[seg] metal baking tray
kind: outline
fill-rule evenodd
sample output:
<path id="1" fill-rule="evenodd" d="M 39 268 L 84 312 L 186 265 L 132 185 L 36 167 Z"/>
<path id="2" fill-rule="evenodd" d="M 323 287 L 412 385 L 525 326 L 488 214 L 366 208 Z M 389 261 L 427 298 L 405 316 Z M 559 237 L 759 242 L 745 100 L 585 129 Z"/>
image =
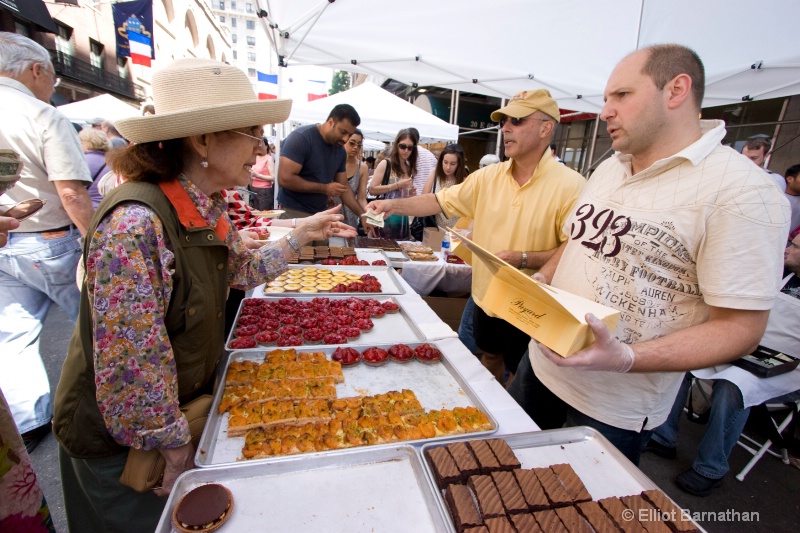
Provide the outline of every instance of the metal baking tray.
<path id="1" fill-rule="evenodd" d="M 315 457 L 295 456 L 290 460 L 266 463 L 247 462 L 229 466 L 190 470 L 179 477 L 168 499 L 156 532 L 169 533 L 174 531 L 171 520 L 173 509 L 183 495 L 197 486 L 211 482 L 222 484 L 232 492 L 234 504 L 231 516 L 221 529 L 225 531 L 323 531 L 327 533 L 360 531 L 407 532 L 410 525 L 415 532 L 448 532 L 452 530 L 439 499 L 414 448 L 408 445 L 396 445 L 391 447 L 346 450 Z"/>
<path id="2" fill-rule="evenodd" d="M 499 437 L 507 442 L 520 462 L 522 468 L 530 469 L 566 463 L 571 466 L 585 486 L 594 501 L 613 496 L 620 497 L 639 494 L 645 490 L 660 488 L 595 429 L 585 426 L 568 428 L 506 435 Z M 431 484 L 435 487 L 436 483 L 427 458 L 427 451 L 450 443 L 427 443 L 422 446 L 420 452 Z M 442 492 L 437 489 L 440 505 L 446 510 Z M 477 440 L 469 435 L 461 435 L 458 441 Z M 704 530 L 695 523 L 700 531 Z M 678 508 L 682 507 L 673 501 Z"/>
<path id="3" fill-rule="evenodd" d="M 402 303 L 395 298 L 373 294 L 358 293 L 342 294 L 334 295 L 306 295 L 295 297 L 299 300 L 311 300 L 316 297 L 323 297 L 331 299 L 344 299 L 352 297 L 367 299 L 371 298 L 380 302 L 391 301 L 400 306 L 400 311 L 396 313 L 387 313 L 383 317 L 372 319 L 374 326 L 372 330 L 366 333 L 362 332 L 361 336 L 356 339 L 349 340 L 346 344 L 334 346 L 348 346 L 381 342 L 388 342 L 392 344 L 400 342 L 404 343 L 422 341 L 426 338 L 424 333 L 420 330 L 410 316 L 403 307 Z M 230 347 L 230 342 L 236 338 L 233 333 L 234 327 L 231 331 L 226 342 L 225 349 L 229 351 L 236 350 Z M 241 351 L 264 351 L 279 348 L 275 346 L 263 347 L 259 346 Z M 277 301 L 287 296 L 279 295 L 272 295 L 268 296 L 256 296 L 268 300 Z M 304 344 L 295 348 L 310 349 L 315 349 L 325 345 Z M 233 325 L 237 323 L 244 304 L 242 301 Z"/>
<path id="4" fill-rule="evenodd" d="M 390 295 L 400 295 L 405 294 L 405 290 L 394 268 L 389 266 L 389 262 L 383 254 L 378 254 L 370 262 L 379 259 L 386 261 L 388 266 L 333 265 L 307 264 L 289 265 L 288 270 L 305 268 L 309 267 L 329 270 L 333 272 L 342 271 L 360 276 L 366 274 L 374 275 L 381 284 L 381 293 L 346 293 L 350 295 L 373 295 L 377 294 Z M 280 293 L 264 293 L 265 284 L 254 288 L 254 296 L 275 296 L 286 297 L 315 296 L 340 296 L 344 293 L 327 292 L 307 293 L 294 292 Z M 368 255 L 362 258 L 368 261 L 370 256 Z"/>
<path id="5" fill-rule="evenodd" d="M 341 398 L 359 395 L 364 396 L 407 388 L 413 390 L 425 411 L 438 409 L 473 406 L 481 410 L 487 417 L 491 426 L 490 430 L 467 434 L 471 437 L 478 437 L 492 434 L 498 429 L 498 424 L 480 399 L 447 356 L 447 352 L 435 342 L 427 342 L 444 353 L 440 364 L 429 364 L 412 361 L 405 363 L 388 362 L 381 367 L 373 367 L 363 363 L 343 368 L 345 382 L 337 385 L 337 397 Z M 209 418 L 198 445 L 195 462 L 200 467 L 234 463 L 240 460 L 245 437 L 227 437 L 228 413 L 219 414 L 218 407 L 225 387 L 220 385 L 215 395 Z M 224 383 L 228 365 L 234 360 L 263 360 L 263 353 L 269 350 L 233 352 L 226 362 L 220 383 Z M 464 434 L 403 442 L 403 444 L 420 444 L 435 441 L 462 439 Z M 297 351 L 321 351 L 329 358 L 338 346 L 311 346 Z M 378 343 L 350 346 L 361 352 L 373 346 L 387 349 L 395 343 Z M 248 460 L 248 463 L 289 459 L 299 455 L 290 455 Z M 333 453 L 333 451 L 305 453 L 298 456 L 312 456 Z M 395 446 L 399 443 L 390 443 L 363 447 L 368 448 Z M 407 343 L 412 349 L 422 342 Z"/>

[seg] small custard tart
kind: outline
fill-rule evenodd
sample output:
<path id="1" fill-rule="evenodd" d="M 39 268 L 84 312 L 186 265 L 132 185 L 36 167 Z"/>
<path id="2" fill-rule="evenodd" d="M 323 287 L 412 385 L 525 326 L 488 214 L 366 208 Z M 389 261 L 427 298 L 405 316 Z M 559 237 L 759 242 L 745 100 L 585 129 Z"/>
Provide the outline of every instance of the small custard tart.
<path id="1" fill-rule="evenodd" d="M 285 288 L 282 286 L 269 286 L 271 287 L 266 287 L 264 290 L 265 293 L 281 293 L 285 292 Z"/>
<path id="2" fill-rule="evenodd" d="M 315 287 L 311 286 L 304 286 L 300 288 L 299 292 L 304 293 L 317 293 L 318 291 L 319 290 Z"/>
<path id="3" fill-rule="evenodd" d="M 300 290 L 301 286 L 300 284 L 296 283 L 290 283 L 283 286 L 284 291 L 289 292 L 296 292 Z"/>

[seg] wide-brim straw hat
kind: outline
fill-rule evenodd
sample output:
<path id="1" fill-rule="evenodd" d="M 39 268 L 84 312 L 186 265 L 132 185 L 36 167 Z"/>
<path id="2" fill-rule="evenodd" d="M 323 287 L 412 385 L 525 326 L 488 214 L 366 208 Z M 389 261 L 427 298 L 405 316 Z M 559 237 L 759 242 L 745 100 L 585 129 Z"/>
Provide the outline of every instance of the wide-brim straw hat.
<path id="1" fill-rule="evenodd" d="M 287 120 L 291 109 L 292 101 L 287 99 L 258 100 L 250 81 L 243 71 L 230 65 L 213 60 L 192 58 L 177 60 L 166 67 L 154 73 L 152 78 L 153 102 L 156 114 L 120 120 L 115 125 L 118 131 L 127 139 L 136 143 L 161 141 L 234 129 L 268 124 L 281 123 Z"/>

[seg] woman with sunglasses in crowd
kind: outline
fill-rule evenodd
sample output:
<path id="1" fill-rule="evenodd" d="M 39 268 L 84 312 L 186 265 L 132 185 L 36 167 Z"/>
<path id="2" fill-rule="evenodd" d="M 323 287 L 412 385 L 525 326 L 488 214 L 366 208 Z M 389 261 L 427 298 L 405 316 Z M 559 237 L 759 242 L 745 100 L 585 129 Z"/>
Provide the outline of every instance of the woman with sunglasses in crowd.
<path id="1" fill-rule="evenodd" d="M 368 165 L 362 161 L 363 139 L 363 132 L 357 128 L 345 145 L 345 149 L 347 153 L 346 166 L 346 174 L 348 177 L 348 183 L 354 194 L 358 203 L 365 211 L 367 203 L 366 193 L 369 180 L 368 169 Z M 342 213 L 345 217 L 344 223 L 354 227 L 359 227 L 360 221 L 360 217 L 345 206 L 342 206 Z M 342 199 L 337 198 L 335 203 L 340 204 Z"/>
<path id="2" fill-rule="evenodd" d="M 398 132 L 390 151 L 389 156 L 377 165 L 369 184 L 370 195 L 385 199 L 413 196 L 415 192 L 413 185 L 414 170 L 416 166 L 417 156 L 417 147 L 411 132 L 407 128 Z M 386 220 L 384 228 L 380 228 L 377 232 L 380 237 L 402 240 L 409 238 L 408 216 L 393 215 Z"/>
<path id="3" fill-rule="evenodd" d="M 442 151 L 439 156 L 435 169 L 431 172 L 423 189 L 423 194 L 434 193 L 448 188 L 454 185 L 462 183 L 468 175 L 463 147 L 459 144 L 448 144 Z M 446 218 L 444 214 L 440 212 L 436 216 L 437 225 L 453 227 L 460 217 Z"/>

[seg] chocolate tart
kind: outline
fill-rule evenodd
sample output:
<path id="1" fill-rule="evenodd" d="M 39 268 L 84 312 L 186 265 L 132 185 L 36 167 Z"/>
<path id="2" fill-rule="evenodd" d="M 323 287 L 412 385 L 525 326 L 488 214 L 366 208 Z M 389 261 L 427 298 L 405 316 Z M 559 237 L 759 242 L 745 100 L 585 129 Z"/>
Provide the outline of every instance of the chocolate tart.
<path id="1" fill-rule="evenodd" d="M 214 531 L 227 521 L 231 514 L 233 507 L 233 499 L 231 491 L 220 484 L 206 484 L 198 487 L 183 495 L 174 509 L 172 515 L 173 524 L 181 533 L 208 533 Z"/>

